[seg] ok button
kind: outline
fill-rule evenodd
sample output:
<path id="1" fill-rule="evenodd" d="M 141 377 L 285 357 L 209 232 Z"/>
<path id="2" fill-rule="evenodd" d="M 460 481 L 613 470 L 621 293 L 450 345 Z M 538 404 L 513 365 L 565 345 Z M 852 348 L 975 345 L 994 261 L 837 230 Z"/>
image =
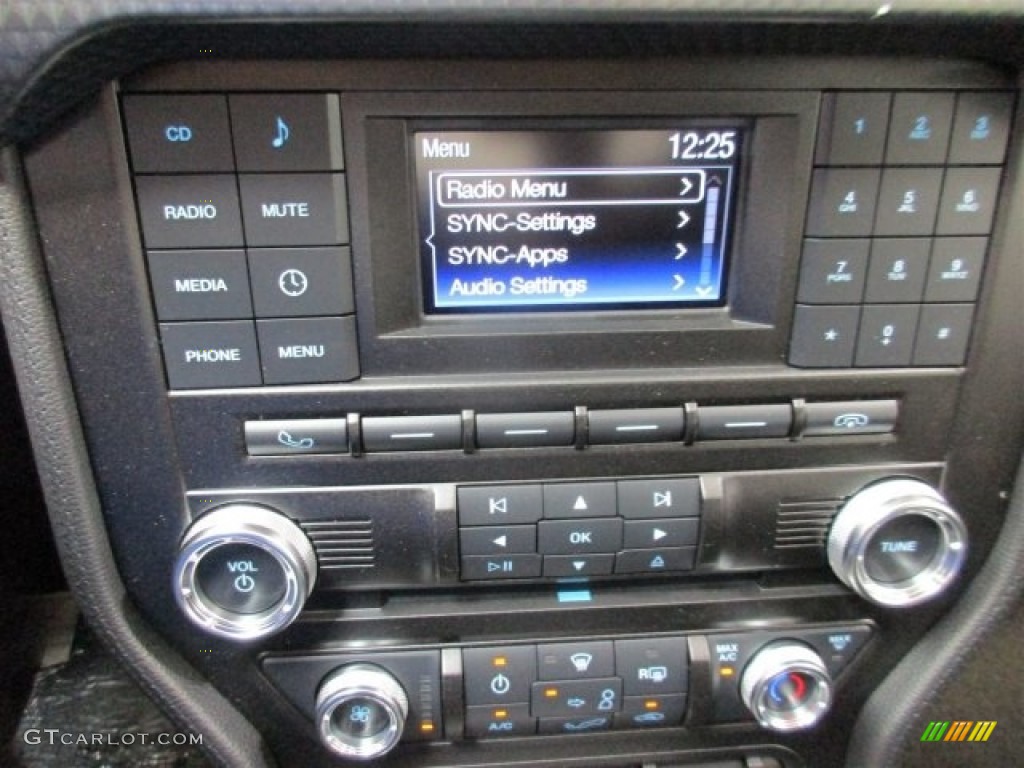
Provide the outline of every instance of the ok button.
<path id="1" fill-rule="evenodd" d="M 623 530 L 621 518 L 603 518 L 601 519 L 589 519 L 542 521 L 538 524 L 538 538 L 539 552 L 543 554 L 572 554 L 611 553 L 619 551 L 622 547 Z"/>

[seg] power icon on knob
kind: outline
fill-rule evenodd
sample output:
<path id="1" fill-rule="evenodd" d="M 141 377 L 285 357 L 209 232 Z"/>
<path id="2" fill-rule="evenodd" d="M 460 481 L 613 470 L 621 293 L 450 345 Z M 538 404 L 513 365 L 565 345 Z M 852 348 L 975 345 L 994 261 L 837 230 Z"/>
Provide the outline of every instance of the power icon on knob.
<path id="1" fill-rule="evenodd" d="M 511 687 L 511 683 L 508 677 L 499 673 L 492 678 L 490 685 L 492 692 L 497 695 L 503 695 L 507 694 Z"/>
<path id="2" fill-rule="evenodd" d="M 243 593 L 249 593 L 255 588 L 256 584 L 255 580 L 250 576 L 246 574 L 242 574 L 235 578 L 234 585 L 236 590 Z"/>

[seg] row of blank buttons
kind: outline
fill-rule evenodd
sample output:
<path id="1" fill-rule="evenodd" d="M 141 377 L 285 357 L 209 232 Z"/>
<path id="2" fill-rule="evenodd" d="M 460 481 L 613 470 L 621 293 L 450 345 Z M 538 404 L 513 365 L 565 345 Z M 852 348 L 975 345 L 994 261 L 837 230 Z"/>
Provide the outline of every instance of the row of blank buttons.
<path id="1" fill-rule="evenodd" d="M 1013 94 L 1006 92 L 907 92 L 893 94 L 882 92 L 843 92 L 827 94 L 823 103 L 816 164 L 837 166 L 850 165 L 997 165 L 1003 163 L 1013 105 Z"/>

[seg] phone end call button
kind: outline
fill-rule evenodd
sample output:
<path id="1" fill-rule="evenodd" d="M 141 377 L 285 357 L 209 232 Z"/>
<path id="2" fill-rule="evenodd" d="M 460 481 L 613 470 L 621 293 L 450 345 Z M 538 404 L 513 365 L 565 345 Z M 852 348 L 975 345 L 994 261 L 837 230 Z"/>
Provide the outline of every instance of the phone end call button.
<path id="1" fill-rule="evenodd" d="M 878 400 L 810 403 L 805 404 L 806 425 L 802 433 L 803 437 L 849 435 L 884 434 L 894 432 L 899 414 L 899 400 Z"/>

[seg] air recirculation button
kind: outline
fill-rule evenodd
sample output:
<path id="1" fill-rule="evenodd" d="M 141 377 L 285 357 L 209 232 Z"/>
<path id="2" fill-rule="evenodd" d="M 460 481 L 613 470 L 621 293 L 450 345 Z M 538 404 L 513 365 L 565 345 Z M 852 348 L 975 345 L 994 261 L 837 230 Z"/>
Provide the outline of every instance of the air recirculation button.
<path id="1" fill-rule="evenodd" d="M 200 628 L 212 634 L 236 640 L 253 640 L 280 631 L 296 618 L 311 590 L 316 576 L 316 560 L 312 545 L 298 526 L 279 513 L 264 507 L 245 504 L 230 504 L 203 515 L 190 528 L 183 539 L 174 570 L 173 582 L 175 597 L 186 616 Z"/>

